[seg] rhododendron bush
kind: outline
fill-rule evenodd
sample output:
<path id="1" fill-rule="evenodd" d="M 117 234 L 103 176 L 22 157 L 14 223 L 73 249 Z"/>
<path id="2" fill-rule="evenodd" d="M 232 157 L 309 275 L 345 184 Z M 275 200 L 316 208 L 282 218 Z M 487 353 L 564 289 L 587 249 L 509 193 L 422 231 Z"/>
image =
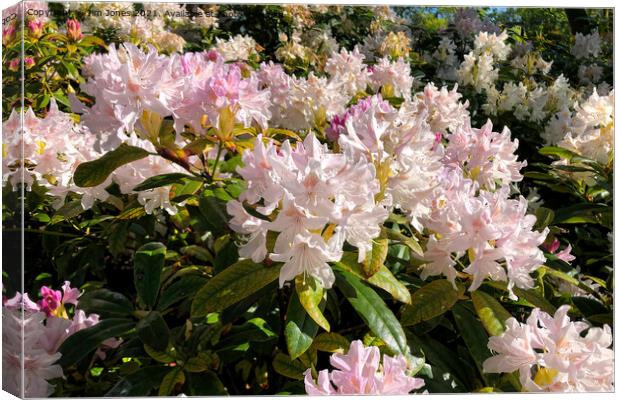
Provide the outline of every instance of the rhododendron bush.
<path id="1" fill-rule="evenodd" d="M 3 11 L 3 390 L 27 397 L 284 394 L 320 395 L 497 392 L 614 392 L 613 311 L 613 156 L 614 114 L 612 9 L 476 9 L 306 5 L 267 6 L 133 3 L 25 3 Z"/>

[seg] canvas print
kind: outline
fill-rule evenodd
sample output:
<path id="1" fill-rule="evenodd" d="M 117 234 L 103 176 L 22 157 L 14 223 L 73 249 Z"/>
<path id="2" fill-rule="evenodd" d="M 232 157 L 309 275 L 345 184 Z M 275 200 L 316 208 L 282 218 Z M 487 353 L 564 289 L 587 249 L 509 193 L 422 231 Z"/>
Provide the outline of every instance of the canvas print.
<path id="1" fill-rule="evenodd" d="M 2 29 L 2 390 L 20 397 L 299 395 L 376 395 L 499 392 L 614 392 L 613 297 L 613 167 L 614 163 L 613 8 L 436 7 L 95 2 L 27 2 L 4 9 Z"/>

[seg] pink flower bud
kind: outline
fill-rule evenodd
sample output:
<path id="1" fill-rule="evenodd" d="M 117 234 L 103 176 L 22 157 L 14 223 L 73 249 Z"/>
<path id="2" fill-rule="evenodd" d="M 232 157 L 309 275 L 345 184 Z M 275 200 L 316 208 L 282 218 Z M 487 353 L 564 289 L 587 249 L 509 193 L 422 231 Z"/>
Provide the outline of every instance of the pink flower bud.
<path id="1" fill-rule="evenodd" d="M 16 28 L 14 24 L 10 22 L 10 24 L 3 28 L 2 35 L 2 37 L 3 45 L 7 46 L 8 45 L 12 42 L 15 37 Z"/>
<path id="2" fill-rule="evenodd" d="M 27 25 L 30 32 L 30 36 L 37 39 L 41 37 L 43 34 L 43 30 L 44 22 L 40 20 L 34 19 L 28 21 Z"/>
<path id="3" fill-rule="evenodd" d="M 26 69 L 28 69 L 32 68 L 35 64 L 35 62 L 33 58 L 31 57 L 28 57 L 24 58 L 24 64 Z"/>
<path id="4" fill-rule="evenodd" d="M 18 58 L 14 58 L 16 59 L 12 59 L 9 63 L 9 70 L 14 71 L 18 71 L 20 63 L 20 59 Z"/>
<path id="5" fill-rule="evenodd" d="M 66 23 L 67 31 L 67 35 L 71 40 L 75 41 L 79 41 L 83 36 L 81 30 L 81 26 L 79 22 L 77 20 L 73 19 L 69 19 Z"/>

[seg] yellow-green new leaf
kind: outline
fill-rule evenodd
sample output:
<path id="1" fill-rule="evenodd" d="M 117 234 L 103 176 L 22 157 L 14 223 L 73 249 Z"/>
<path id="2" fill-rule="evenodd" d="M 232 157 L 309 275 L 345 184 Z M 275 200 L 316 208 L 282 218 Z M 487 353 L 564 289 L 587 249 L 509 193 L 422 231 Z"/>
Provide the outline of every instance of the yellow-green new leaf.
<path id="1" fill-rule="evenodd" d="M 393 296 L 393 298 L 406 304 L 411 304 L 412 301 L 410 292 L 402 282 L 398 280 L 386 266 L 381 266 L 378 272 L 366 280 L 371 284 L 384 290 Z"/>
<path id="2" fill-rule="evenodd" d="M 378 238 L 374 240 L 371 251 L 367 253 L 366 258 L 362 264 L 362 269 L 366 277 L 371 277 L 378 272 L 383 265 L 387 256 L 388 250 L 389 240 L 384 238 Z"/>
<path id="3" fill-rule="evenodd" d="M 487 332 L 492 336 L 497 336 L 504 332 L 505 328 L 505 321 L 511 317 L 511 315 L 497 300 L 485 292 L 479 290 L 474 292 L 471 295 L 475 310 Z"/>
<path id="4" fill-rule="evenodd" d="M 321 333 L 315 338 L 312 346 L 317 350 L 325 352 L 336 353 L 344 353 L 348 351 L 350 343 L 345 337 L 337 333 Z"/>
<path id="5" fill-rule="evenodd" d="M 323 314 L 320 307 L 321 302 L 323 299 L 324 289 L 318 281 L 311 276 L 307 276 L 299 275 L 295 280 L 295 287 L 301 304 L 307 313 L 320 327 L 329 332 L 330 330 L 330 325 Z"/>

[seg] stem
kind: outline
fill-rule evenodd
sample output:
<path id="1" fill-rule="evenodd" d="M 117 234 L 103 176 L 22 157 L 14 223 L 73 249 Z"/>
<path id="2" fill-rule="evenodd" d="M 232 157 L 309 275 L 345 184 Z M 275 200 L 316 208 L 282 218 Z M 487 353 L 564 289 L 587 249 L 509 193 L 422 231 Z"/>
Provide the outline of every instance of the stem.
<path id="1" fill-rule="evenodd" d="M 217 168 L 221 154 L 222 150 L 222 145 L 221 140 L 218 144 L 218 150 L 216 158 L 214 163 L 212 175 L 211 173 L 212 180 L 214 178 L 217 170 Z"/>

